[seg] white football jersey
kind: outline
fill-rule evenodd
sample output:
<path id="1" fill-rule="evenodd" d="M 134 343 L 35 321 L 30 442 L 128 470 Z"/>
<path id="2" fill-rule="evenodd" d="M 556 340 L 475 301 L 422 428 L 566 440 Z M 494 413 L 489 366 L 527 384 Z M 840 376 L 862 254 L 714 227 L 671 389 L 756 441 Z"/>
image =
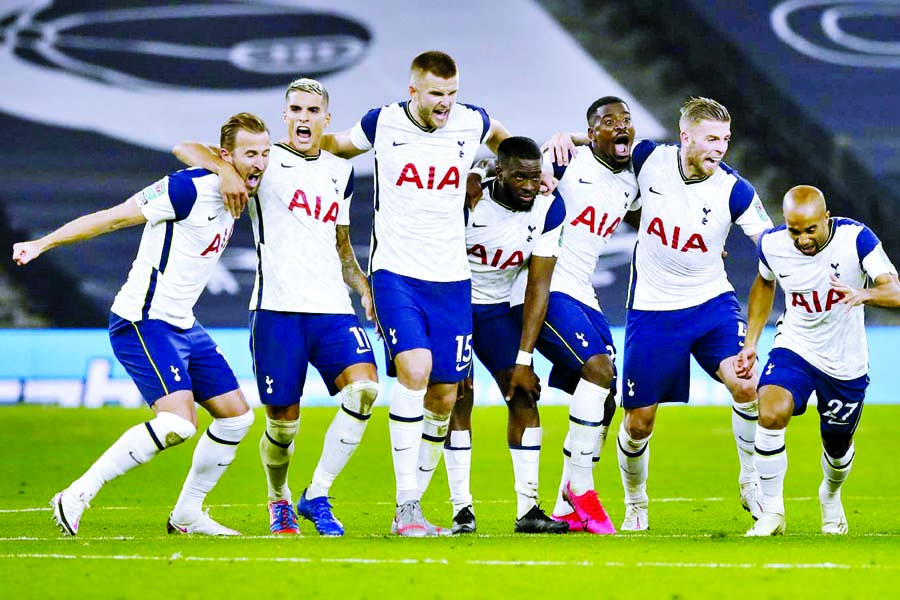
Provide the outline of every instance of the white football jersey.
<path id="1" fill-rule="evenodd" d="M 349 225 L 349 211 L 354 185 L 353 170 L 350 162 L 323 151 L 315 158 L 306 157 L 286 144 L 279 143 L 272 146 L 267 170 L 255 198 L 250 199 L 249 209 L 259 260 L 256 279 L 250 301 L 250 308 L 295 313 L 350 314 L 354 312 L 346 285 L 343 280 L 340 258 L 336 248 L 336 225 Z"/>
<path id="2" fill-rule="evenodd" d="M 147 220 L 137 254 L 125 283 L 115 297 L 110 311 L 127 320 L 158 319 L 187 330 L 195 324 L 193 308 L 231 237 L 235 220 L 225 208 L 219 189 L 219 177 L 203 169 L 194 168 L 176 172 L 147 187 L 133 196 Z"/>
<path id="3" fill-rule="evenodd" d="M 618 228 L 626 212 L 640 208 L 637 182 L 631 169 L 616 169 L 595 156 L 590 146 L 581 146 L 568 166 L 551 165 L 555 176 L 559 181 L 558 188 L 566 202 L 566 218 L 562 236 L 562 246 L 551 284 L 551 291 L 562 292 L 597 310 L 601 310 L 592 281 L 593 274 L 603 247 Z"/>
<path id="4" fill-rule="evenodd" d="M 642 216 L 632 267 L 628 304 L 629 308 L 654 311 L 683 309 L 699 305 L 719 295 L 733 290 L 725 271 L 722 254 L 732 222 L 739 225 L 747 236 L 754 236 L 771 227 L 772 223 L 752 185 L 723 162 L 710 177 L 698 180 L 687 180 L 681 170 L 679 145 L 658 145 L 647 139 L 636 145 L 632 153 L 632 161 L 639 184 L 642 202 Z"/>
<path id="5" fill-rule="evenodd" d="M 472 304 L 523 303 L 527 277 L 527 268 L 531 256 L 552 257 L 559 256 L 560 234 L 565 213 L 564 201 L 555 191 L 553 195 L 537 195 L 530 211 L 516 211 L 505 207 L 493 199 L 491 191 L 498 181 L 492 178 L 483 185 L 483 195 L 473 210 L 466 212 L 466 242 L 469 264 L 472 275 Z M 518 298 L 513 298 L 513 288 L 516 281 L 521 281 L 521 285 L 516 285 Z"/>
<path id="6" fill-rule="evenodd" d="M 375 178 L 374 219 L 370 249 L 369 272 L 384 269 L 401 275 L 432 282 L 466 281 L 470 276 L 465 249 L 465 224 L 463 214 L 467 174 L 490 127 L 490 119 L 484 110 L 478 107 L 457 103 L 452 109 L 446 126 L 440 129 L 424 129 L 413 120 L 406 101 L 370 110 L 351 130 L 351 142 L 361 150 L 375 149 Z"/>
<path id="7" fill-rule="evenodd" d="M 838 302 L 844 296 L 831 287 L 830 278 L 834 274 L 846 285 L 856 288 L 865 287 L 867 278 L 873 280 L 881 274 L 898 273 L 885 253 L 879 240 L 869 228 L 854 220 L 838 217 L 830 219 L 831 229 L 828 241 L 815 255 L 807 256 L 797 249 L 784 225 L 765 232 L 758 242 L 759 272 L 767 280 L 777 280 L 785 295 L 785 311 L 778 321 L 773 347 L 789 349 L 826 374 L 841 380 L 850 380 L 864 375 L 868 369 L 868 351 L 865 333 L 863 305 L 848 308 Z"/>

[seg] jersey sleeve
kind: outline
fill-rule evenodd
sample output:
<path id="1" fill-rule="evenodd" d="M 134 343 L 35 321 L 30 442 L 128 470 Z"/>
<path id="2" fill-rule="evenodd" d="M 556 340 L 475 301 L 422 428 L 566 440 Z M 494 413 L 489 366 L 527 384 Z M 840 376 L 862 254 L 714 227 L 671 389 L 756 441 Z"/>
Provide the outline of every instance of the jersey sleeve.
<path id="1" fill-rule="evenodd" d="M 765 209 L 761 200 L 751 185 L 743 180 L 739 180 L 732 190 L 730 205 L 734 223 L 740 226 L 745 235 L 749 237 L 759 234 L 768 229 L 772 228 L 773 224 Z"/>
<path id="2" fill-rule="evenodd" d="M 869 229 L 865 228 L 863 231 L 868 232 L 877 243 L 871 251 L 862 259 L 861 264 L 863 269 L 868 277 L 873 280 L 879 276 L 885 274 L 898 274 L 896 269 L 886 254 L 881 243 Z"/>
<path id="3" fill-rule="evenodd" d="M 554 198 L 548 210 L 545 218 L 543 230 L 532 252 L 532 255 L 544 257 L 555 257 L 559 256 L 561 241 L 561 233 L 565 219 L 566 211 L 564 201 L 558 191 L 553 191 Z"/>
<path id="4" fill-rule="evenodd" d="M 757 255 L 759 263 L 758 267 L 758 271 L 761 276 L 768 281 L 773 281 L 775 278 L 775 274 L 770 267 L 763 248 L 766 232 L 764 232 L 757 242 Z"/>
<path id="5" fill-rule="evenodd" d="M 550 159 L 550 154 L 546 152 L 543 154 L 542 165 L 543 172 L 552 172 L 554 177 L 558 180 L 561 180 L 566 171 L 567 166 L 560 165 Z"/>
<path id="6" fill-rule="evenodd" d="M 349 225 L 350 217 L 350 208 L 352 200 L 352 196 L 354 191 L 354 170 L 351 166 L 347 181 L 344 189 L 342 206 L 335 225 Z"/>
<path id="7" fill-rule="evenodd" d="M 656 143 L 650 140 L 642 140 L 632 149 L 632 163 L 635 175 L 638 176 L 645 162 L 657 145 Z"/>
<path id="8" fill-rule="evenodd" d="M 382 108 L 371 109 L 362 119 L 353 126 L 350 131 L 350 140 L 353 145 L 360 150 L 366 151 L 372 149 L 375 141 L 377 124 Z"/>
<path id="9" fill-rule="evenodd" d="M 197 193 L 192 176 L 185 176 L 186 170 L 171 174 L 138 192 L 134 197 L 147 221 L 153 224 L 171 220 L 182 220 L 188 216 L 197 198 Z M 208 174 L 204 170 L 203 175 Z"/>

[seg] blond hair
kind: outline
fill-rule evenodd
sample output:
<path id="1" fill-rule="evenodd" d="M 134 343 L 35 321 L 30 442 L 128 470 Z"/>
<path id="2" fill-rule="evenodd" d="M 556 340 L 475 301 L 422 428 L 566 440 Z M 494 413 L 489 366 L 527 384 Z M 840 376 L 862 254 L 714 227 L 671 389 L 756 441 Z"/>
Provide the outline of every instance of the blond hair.
<path id="1" fill-rule="evenodd" d="M 285 93 L 285 100 L 293 92 L 298 91 L 320 96 L 324 99 L 325 106 L 327 107 L 329 102 L 329 95 L 323 84 L 314 79 L 301 77 L 291 82 L 288 87 Z"/>
<path id="2" fill-rule="evenodd" d="M 690 125 L 695 124 L 700 121 L 707 120 L 727 123 L 731 121 L 730 115 L 726 107 L 720 103 L 712 99 L 703 97 L 690 97 L 683 105 L 680 110 L 679 126 L 683 130 Z"/>
<path id="3" fill-rule="evenodd" d="M 234 150 L 238 131 L 242 130 L 252 133 L 263 133 L 267 132 L 267 128 L 263 120 L 259 117 L 251 113 L 245 112 L 241 112 L 230 117 L 221 127 L 219 146 L 231 152 Z"/>

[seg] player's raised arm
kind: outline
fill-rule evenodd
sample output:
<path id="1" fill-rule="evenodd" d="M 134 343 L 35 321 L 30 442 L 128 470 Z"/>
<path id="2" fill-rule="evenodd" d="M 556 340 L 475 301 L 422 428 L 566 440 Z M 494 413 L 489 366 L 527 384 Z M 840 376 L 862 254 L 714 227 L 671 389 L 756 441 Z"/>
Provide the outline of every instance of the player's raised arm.
<path id="1" fill-rule="evenodd" d="M 123 228 L 145 223 L 147 219 L 140 210 L 134 196 L 116 206 L 80 217 L 63 225 L 54 231 L 38 239 L 14 244 L 13 249 L 13 259 L 17 265 L 22 266 L 35 259 L 44 252 L 55 247 L 79 242 Z"/>
<path id="2" fill-rule="evenodd" d="M 191 167 L 201 167 L 220 176 L 220 189 L 226 209 L 237 219 L 246 206 L 248 199 L 248 194 L 245 182 L 232 165 L 220 156 L 220 149 L 197 142 L 181 142 L 173 148 L 173 154 L 183 163 Z"/>
<path id="3" fill-rule="evenodd" d="M 369 148 L 359 148 L 353 141 L 352 135 L 353 131 L 352 128 L 338 133 L 323 135 L 321 142 L 321 148 L 341 158 L 349 159 L 367 152 Z"/>
<path id="4" fill-rule="evenodd" d="M 490 126 L 483 142 L 492 153 L 496 154 L 500 143 L 504 140 L 511 136 L 510 132 L 498 121 L 492 118 L 490 120 Z"/>
<path id="5" fill-rule="evenodd" d="M 735 371 L 738 376 L 745 379 L 751 377 L 753 368 L 757 358 L 757 344 L 772 309 L 775 292 L 775 279 L 767 279 L 758 273 L 749 293 L 748 320 L 747 333 L 744 340 L 744 345 L 736 358 Z"/>

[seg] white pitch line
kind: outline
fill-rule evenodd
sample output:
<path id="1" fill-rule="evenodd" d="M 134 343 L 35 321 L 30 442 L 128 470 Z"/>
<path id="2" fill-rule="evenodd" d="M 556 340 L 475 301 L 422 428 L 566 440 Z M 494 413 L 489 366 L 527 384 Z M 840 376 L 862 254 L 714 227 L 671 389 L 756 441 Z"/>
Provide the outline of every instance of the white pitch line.
<path id="1" fill-rule="evenodd" d="M 30 553 L 0 554 L 0 559 L 11 559 L 92 560 L 173 562 L 178 561 L 194 562 L 255 563 L 306 563 L 393 565 L 438 565 L 449 566 L 456 563 L 448 559 L 420 558 L 380 559 L 351 557 L 339 558 L 281 557 L 206 557 L 184 556 L 179 553 L 167 556 L 121 555 L 82 555 L 51 553 L 46 554 Z M 867 563 L 856 565 L 829 562 L 815 563 L 758 563 L 642 562 L 629 563 L 618 561 L 599 562 L 587 561 L 513 561 L 491 560 L 462 560 L 458 564 L 478 566 L 518 567 L 523 566 L 562 567 L 642 568 L 647 567 L 685 569 L 757 569 L 788 570 L 795 569 L 818 570 L 896 570 L 900 567 L 879 565 Z"/>

